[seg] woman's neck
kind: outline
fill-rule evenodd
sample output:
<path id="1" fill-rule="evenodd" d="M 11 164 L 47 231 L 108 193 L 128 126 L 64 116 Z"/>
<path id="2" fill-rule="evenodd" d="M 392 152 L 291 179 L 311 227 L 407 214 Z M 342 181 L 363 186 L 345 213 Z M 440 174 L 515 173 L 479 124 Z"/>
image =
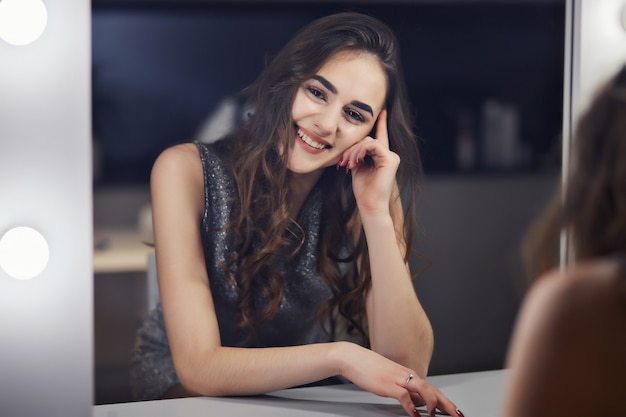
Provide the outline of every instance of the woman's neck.
<path id="1" fill-rule="evenodd" d="M 304 202 L 315 185 L 321 176 L 323 170 L 319 170 L 314 172 L 304 174 L 300 174 L 289 172 L 288 178 L 291 197 L 289 204 L 289 210 L 290 216 L 294 219 L 296 218 Z"/>

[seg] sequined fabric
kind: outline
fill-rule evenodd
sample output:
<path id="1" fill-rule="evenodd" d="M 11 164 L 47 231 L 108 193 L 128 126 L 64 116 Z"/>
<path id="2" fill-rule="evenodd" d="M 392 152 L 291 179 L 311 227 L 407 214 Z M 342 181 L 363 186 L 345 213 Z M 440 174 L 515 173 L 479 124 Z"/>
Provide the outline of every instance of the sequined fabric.
<path id="1" fill-rule="evenodd" d="M 305 234 L 304 248 L 293 258 L 279 266 L 285 280 L 284 296 L 278 313 L 272 320 L 257 327 L 253 338 L 243 346 L 251 347 L 289 346 L 329 341 L 329 336 L 323 331 L 315 316 L 320 304 L 331 296 L 330 288 L 316 275 L 322 206 L 321 191 L 315 187 L 302 207 L 297 219 Z M 197 143 L 204 170 L 205 186 L 205 211 L 201 222 L 202 240 L 208 274 L 219 325 L 222 344 L 226 346 L 240 346 L 248 334 L 238 329 L 235 325 L 237 318 L 235 314 L 236 291 L 219 265 L 232 257 L 236 247 L 235 234 L 221 230 L 230 220 L 233 212 L 230 198 L 235 194 L 234 180 L 229 166 L 222 161 L 211 145 Z M 166 391 L 178 382 L 168 345 L 160 303 L 149 315 L 138 331 L 131 362 L 131 382 L 134 399 L 141 400 L 161 398 Z M 260 304 L 264 300 L 255 300 Z"/>

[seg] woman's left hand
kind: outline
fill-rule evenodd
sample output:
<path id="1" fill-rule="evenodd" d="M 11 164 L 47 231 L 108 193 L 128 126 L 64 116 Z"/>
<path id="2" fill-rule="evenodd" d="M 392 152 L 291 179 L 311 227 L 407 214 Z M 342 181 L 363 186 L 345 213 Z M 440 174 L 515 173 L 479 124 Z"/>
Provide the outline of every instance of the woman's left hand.
<path id="1" fill-rule="evenodd" d="M 387 125 L 387 112 L 384 108 L 379 115 L 376 130 L 376 139 L 368 136 L 346 150 L 343 155 L 340 165 L 345 167 L 351 171 L 354 194 L 361 213 L 373 213 L 388 212 L 391 197 L 395 184 L 395 177 L 400 161 L 400 157 L 389 149 L 389 143 Z M 367 155 L 371 159 L 371 163 L 364 162 Z"/>

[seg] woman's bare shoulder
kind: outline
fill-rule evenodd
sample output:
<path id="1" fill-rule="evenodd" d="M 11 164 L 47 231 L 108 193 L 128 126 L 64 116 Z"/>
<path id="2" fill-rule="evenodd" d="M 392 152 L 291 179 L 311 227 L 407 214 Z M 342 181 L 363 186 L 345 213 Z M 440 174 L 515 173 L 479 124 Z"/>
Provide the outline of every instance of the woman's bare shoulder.
<path id="1" fill-rule="evenodd" d="M 183 207 L 191 207 L 196 214 L 202 210 L 203 204 L 204 176 L 202 163 L 197 146 L 193 143 L 184 143 L 167 148 L 158 156 L 152 168 L 150 184 L 153 205 L 179 206 L 176 210 L 183 210 Z"/>
<path id="2" fill-rule="evenodd" d="M 165 165 L 184 166 L 190 164 L 200 163 L 198 147 L 193 143 L 182 143 L 167 148 L 160 153 L 155 162 L 155 167 L 159 167 L 161 165 Z"/>
<path id="3" fill-rule="evenodd" d="M 193 143 L 184 143 L 171 146 L 162 151 L 157 158 L 152 169 L 152 180 L 158 180 L 160 176 L 166 179 L 174 179 L 182 177 L 189 179 L 189 177 L 200 177 L 202 172 L 202 167 L 197 146 Z"/>
<path id="4" fill-rule="evenodd" d="M 554 303 L 560 304 L 564 307 L 573 308 L 591 307 L 599 303 L 617 303 L 621 299 L 626 303 L 626 271 L 624 258 L 613 257 L 582 261 L 562 270 L 554 270 L 546 274 L 539 279 L 531 292 L 531 296 L 541 297 L 543 292 L 545 297 L 552 298 Z"/>
<path id="5" fill-rule="evenodd" d="M 533 285 L 528 295 L 527 304 L 533 305 L 535 309 L 543 318 L 544 325 L 551 327 L 568 328 L 576 332 L 585 331 L 593 332 L 598 331 L 610 322 L 621 321 L 626 325 L 626 278 L 624 274 L 624 260 L 617 258 L 607 258 L 580 262 L 563 270 L 554 270 L 544 275 Z"/>

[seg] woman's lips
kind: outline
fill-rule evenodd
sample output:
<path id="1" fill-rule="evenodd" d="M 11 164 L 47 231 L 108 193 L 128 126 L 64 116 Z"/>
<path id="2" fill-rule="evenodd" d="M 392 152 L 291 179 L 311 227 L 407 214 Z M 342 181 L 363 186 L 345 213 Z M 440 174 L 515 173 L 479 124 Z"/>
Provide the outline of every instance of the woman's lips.
<path id="1" fill-rule="evenodd" d="M 317 140 L 312 139 L 310 135 L 301 128 L 297 128 L 296 132 L 298 136 L 302 139 L 302 141 L 310 147 L 317 150 L 323 150 L 332 147 L 327 143 Z"/>

